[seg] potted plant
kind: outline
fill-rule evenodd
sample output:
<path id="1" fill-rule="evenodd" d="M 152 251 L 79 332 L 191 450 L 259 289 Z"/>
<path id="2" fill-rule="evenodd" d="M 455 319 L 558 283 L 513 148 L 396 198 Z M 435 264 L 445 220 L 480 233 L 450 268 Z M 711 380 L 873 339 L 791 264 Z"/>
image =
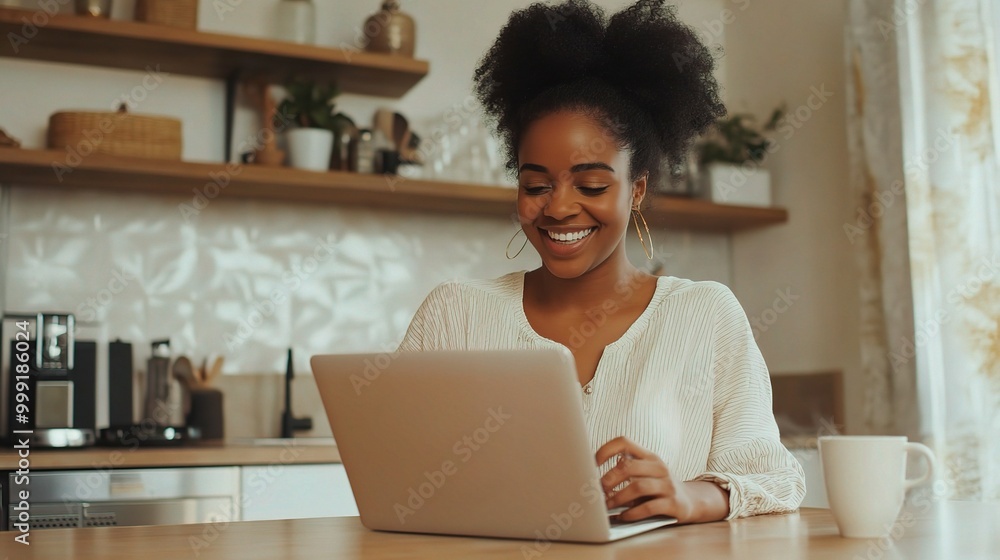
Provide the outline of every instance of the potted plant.
<path id="1" fill-rule="evenodd" d="M 285 121 L 280 125 L 290 123 L 297 126 L 286 133 L 290 163 L 292 167 L 317 171 L 326 171 L 329 167 L 334 138 L 334 126 L 343 115 L 334 113 L 334 100 L 340 92 L 335 84 L 318 84 L 312 81 L 296 80 L 286 84 L 287 97 L 279 105 L 276 118 Z"/>
<path id="2" fill-rule="evenodd" d="M 773 143 L 764 133 L 775 130 L 785 113 L 784 105 L 775 109 L 763 127 L 758 126 L 752 114 L 737 114 L 717 120 L 709 131 L 697 145 L 697 157 L 702 176 L 701 185 L 703 196 L 717 203 L 759 206 L 771 206 L 770 173 L 760 166 Z"/>

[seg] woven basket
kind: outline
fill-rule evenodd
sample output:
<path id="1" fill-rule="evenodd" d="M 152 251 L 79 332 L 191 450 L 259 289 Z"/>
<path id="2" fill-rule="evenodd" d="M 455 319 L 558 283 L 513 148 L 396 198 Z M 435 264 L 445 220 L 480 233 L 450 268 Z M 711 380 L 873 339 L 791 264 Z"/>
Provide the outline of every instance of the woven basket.
<path id="1" fill-rule="evenodd" d="M 197 29 L 198 9 L 198 0 L 137 0 L 135 7 L 135 19 L 142 22 L 191 29 Z"/>
<path id="2" fill-rule="evenodd" d="M 100 153 L 119 156 L 159 159 L 180 160 L 182 151 L 181 121 L 175 118 L 129 114 L 123 104 L 118 112 L 90 112 L 74 111 L 58 112 L 50 115 L 47 136 L 47 144 L 50 149 L 68 149 L 84 156 L 90 153 Z"/>

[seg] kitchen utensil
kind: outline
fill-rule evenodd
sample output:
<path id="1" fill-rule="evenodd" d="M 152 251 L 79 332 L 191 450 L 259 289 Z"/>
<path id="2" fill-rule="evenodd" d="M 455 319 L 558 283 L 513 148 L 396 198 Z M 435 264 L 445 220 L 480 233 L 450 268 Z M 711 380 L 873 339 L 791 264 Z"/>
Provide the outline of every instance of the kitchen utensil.
<path id="1" fill-rule="evenodd" d="M 374 114 L 372 122 L 372 134 L 381 133 L 386 138 L 390 140 L 394 139 L 395 114 L 391 109 L 383 108 L 379 108 Z"/>
<path id="2" fill-rule="evenodd" d="M 185 356 L 180 356 L 174 362 L 171 369 L 171 375 L 180 381 L 185 388 L 189 390 L 193 390 L 199 387 L 201 383 L 195 375 L 194 369 L 190 359 Z"/>
<path id="3" fill-rule="evenodd" d="M 203 385 L 207 387 L 221 373 L 224 362 L 224 356 L 218 356 L 214 360 L 210 369 L 206 371 L 203 381 Z"/>
<path id="4" fill-rule="evenodd" d="M 171 375 L 181 383 L 184 389 L 182 396 L 183 403 L 182 407 L 184 415 L 188 414 L 191 408 L 191 394 L 201 386 L 200 380 L 196 376 L 192 363 L 186 356 L 179 356 L 173 363 L 171 370 Z"/>
<path id="5" fill-rule="evenodd" d="M 199 388 L 191 391 L 191 405 L 186 422 L 189 427 L 195 427 L 200 430 L 202 439 L 222 439 L 224 435 L 224 417 L 223 394 L 219 389 Z"/>
<path id="6" fill-rule="evenodd" d="M 395 150 L 403 154 L 408 146 L 409 140 L 409 126 L 406 118 L 401 113 L 393 113 L 393 121 L 392 136 Z"/>
<path id="7" fill-rule="evenodd" d="M 143 424 L 151 424 L 156 426 L 165 427 L 170 425 L 171 410 L 169 401 L 170 389 L 170 355 L 169 340 L 158 340 L 152 342 L 152 356 L 147 361 L 146 384 L 146 397 L 144 402 L 143 419 Z"/>

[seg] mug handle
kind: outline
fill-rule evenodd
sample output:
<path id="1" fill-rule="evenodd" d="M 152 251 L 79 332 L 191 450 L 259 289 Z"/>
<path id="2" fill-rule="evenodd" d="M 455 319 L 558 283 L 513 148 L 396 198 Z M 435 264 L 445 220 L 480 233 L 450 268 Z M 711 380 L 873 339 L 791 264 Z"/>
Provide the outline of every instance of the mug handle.
<path id="1" fill-rule="evenodd" d="M 904 481 L 904 492 L 909 490 L 915 487 L 920 486 L 932 480 L 936 466 L 936 462 L 934 454 L 927 446 L 920 443 L 912 442 L 907 442 L 904 446 L 904 451 L 908 452 L 915 452 L 924 456 L 927 462 L 927 469 L 923 475 L 915 479 L 908 479 Z"/>

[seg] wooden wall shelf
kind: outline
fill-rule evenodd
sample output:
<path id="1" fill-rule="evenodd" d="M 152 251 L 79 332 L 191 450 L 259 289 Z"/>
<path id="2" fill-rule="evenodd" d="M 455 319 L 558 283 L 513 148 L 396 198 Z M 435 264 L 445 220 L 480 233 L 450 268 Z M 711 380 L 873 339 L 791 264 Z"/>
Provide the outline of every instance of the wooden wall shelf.
<path id="1" fill-rule="evenodd" d="M 231 80 L 239 71 L 245 77 L 262 77 L 280 84 L 293 75 L 326 80 L 335 79 L 343 92 L 399 98 L 424 77 L 430 69 L 427 61 L 388 55 L 197 31 L 138 22 L 60 15 L 46 16 L 47 22 L 37 28 L 37 34 L 29 39 L 24 32 L 25 21 L 31 21 L 34 11 L 0 6 L 0 56 L 137 70 L 159 67 L 161 71 L 178 74 Z M 23 44 L 9 35 L 25 37 Z"/>
<path id="2" fill-rule="evenodd" d="M 478 185 L 407 179 L 401 177 L 337 172 L 322 173 L 292 169 L 243 165 L 228 174 L 229 182 L 217 198 L 244 197 L 290 201 L 332 203 L 414 211 L 488 215 L 507 218 L 515 211 L 516 190 L 510 187 Z M 58 181 L 53 165 L 65 163 L 66 151 L 0 148 L 0 184 L 163 193 L 192 196 L 192 189 L 202 189 L 214 176 L 226 175 L 226 164 L 137 159 L 91 154 Z M 644 213 L 650 224 L 664 227 L 727 232 L 787 222 L 787 211 L 782 208 L 760 208 L 720 205 L 703 200 L 661 196 L 653 199 L 651 208 Z"/>

